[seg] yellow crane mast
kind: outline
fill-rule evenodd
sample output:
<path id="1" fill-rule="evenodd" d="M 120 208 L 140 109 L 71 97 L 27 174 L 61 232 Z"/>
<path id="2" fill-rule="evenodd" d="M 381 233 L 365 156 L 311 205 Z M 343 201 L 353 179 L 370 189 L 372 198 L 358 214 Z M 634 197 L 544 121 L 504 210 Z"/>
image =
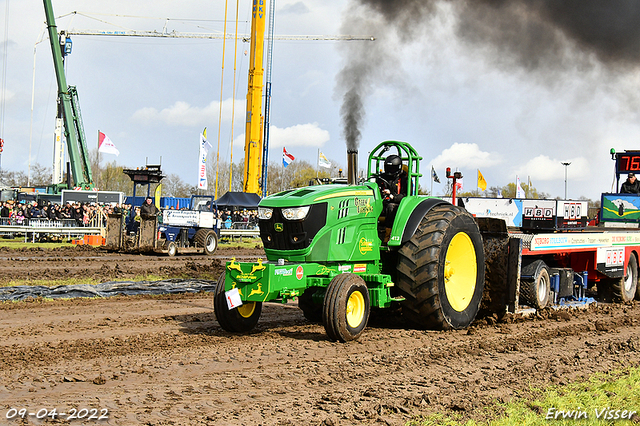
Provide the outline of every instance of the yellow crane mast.
<path id="1" fill-rule="evenodd" d="M 250 60 L 248 80 L 248 85 L 246 119 L 245 146 L 244 181 L 243 192 L 261 194 L 261 189 L 259 180 L 261 176 L 263 143 L 262 134 L 263 119 L 262 114 L 262 106 L 263 76 L 264 72 L 263 63 L 264 38 L 266 17 L 265 12 L 265 0 L 253 0 L 251 33 Z"/>

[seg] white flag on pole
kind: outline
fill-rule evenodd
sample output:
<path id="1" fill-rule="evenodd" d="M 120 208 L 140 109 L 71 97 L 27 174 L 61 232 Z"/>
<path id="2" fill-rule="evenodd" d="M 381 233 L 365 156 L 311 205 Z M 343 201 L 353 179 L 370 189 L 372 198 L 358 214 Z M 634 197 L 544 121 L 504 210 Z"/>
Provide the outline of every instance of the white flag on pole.
<path id="1" fill-rule="evenodd" d="M 525 192 L 522 187 L 521 184 L 519 177 L 517 177 L 516 197 L 517 198 L 526 198 L 526 196 Z"/>
<path id="2" fill-rule="evenodd" d="M 331 168 L 331 163 L 324 154 L 320 151 L 319 152 L 318 165 L 321 167 L 327 168 Z"/>
<path id="3" fill-rule="evenodd" d="M 206 170 L 206 163 L 208 150 L 212 147 L 207 140 L 206 135 L 206 127 L 203 132 L 200 136 L 199 152 L 198 175 L 198 183 L 197 188 L 205 190 L 208 188 L 208 184 Z"/>
<path id="4" fill-rule="evenodd" d="M 99 147 L 98 151 L 102 153 L 114 154 L 119 157 L 119 152 L 111 140 L 103 133 L 99 131 Z"/>

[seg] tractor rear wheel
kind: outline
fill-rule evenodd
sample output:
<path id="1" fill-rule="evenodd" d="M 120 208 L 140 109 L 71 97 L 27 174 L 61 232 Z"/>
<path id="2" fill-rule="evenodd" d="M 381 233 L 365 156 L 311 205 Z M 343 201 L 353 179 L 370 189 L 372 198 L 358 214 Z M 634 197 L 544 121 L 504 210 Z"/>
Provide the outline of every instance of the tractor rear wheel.
<path id="1" fill-rule="evenodd" d="M 226 298 L 225 289 L 225 273 L 223 272 L 220 276 L 217 283 L 214 295 L 214 313 L 220 325 L 225 331 L 239 333 L 251 331 L 256 325 L 261 314 L 262 306 L 262 302 L 245 302 L 239 307 L 229 310 Z"/>
<path id="2" fill-rule="evenodd" d="M 320 289 L 317 287 L 308 287 L 298 298 L 298 306 L 302 311 L 305 318 L 309 321 L 313 323 L 318 323 L 322 322 L 322 318 L 323 308 L 322 304 L 314 303 L 312 296 Z"/>
<path id="3" fill-rule="evenodd" d="M 536 309 L 542 309 L 546 307 L 550 300 L 551 283 L 549 271 L 547 266 L 542 260 L 538 260 L 522 268 L 522 274 L 533 278 L 522 279 L 520 285 L 520 294 L 523 303 Z"/>
<path id="4" fill-rule="evenodd" d="M 477 224 L 472 216 L 464 209 L 449 204 L 433 207 L 422 220 L 413 237 L 400 247 L 398 254 L 396 287 L 405 299 L 402 303 L 402 314 L 411 322 L 421 328 L 446 329 L 459 329 L 467 327 L 476 317 L 482 297 L 484 285 L 484 255 L 482 238 Z"/>
<path id="5" fill-rule="evenodd" d="M 636 256 L 634 253 L 630 253 L 626 271 L 624 277 L 612 281 L 612 288 L 613 296 L 618 300 L 624 303 L 632 301 L 636 295 L 637 291 L 638 272 L 638 268 Z"/>
<path id="6" fill-rule="evenodd" d="M 204 248 L 204 253 L 208 255 L 214 254 L 216 250 L 218 245 L 218 240 L 217 235 L 214 230 L 202 229 L 198 229 L 195 234 L 194 239 L 196 246 Z"/>
<path id="7" fill-rule="evenodd" d="M 345 273 L 334 277 L 327 288 L 323 305 L 322 319 L 327 334 L 331 340 L 344 342 L 357 339 L 363 332 L 368 321 L 370 310 L 370 302 L 368 289 L 363 279 L 357 275 Z"/>

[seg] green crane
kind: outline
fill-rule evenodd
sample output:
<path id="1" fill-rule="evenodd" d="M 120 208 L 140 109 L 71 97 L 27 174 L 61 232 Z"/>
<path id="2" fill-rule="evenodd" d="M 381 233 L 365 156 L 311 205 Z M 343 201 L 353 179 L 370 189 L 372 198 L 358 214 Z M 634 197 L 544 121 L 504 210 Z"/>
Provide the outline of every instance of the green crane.
<path id="1" fill-rule="evenodd" d="M 79 104 L 76 87 L 67 85 L 64 69 L 63 58 L 63 49 L 70 45 L 70 40 L 61 40 L 58 35 L 51 0 L 43 0 L 49 36 L 58 88 L 58 115 L 63 119 L 65 136 L 73 179 L 72 183 L 74 187 L 84 189 L 93 189 L 94 187 L 84 129 Z M 65 183 L 52 186 L 52 192 L 58 192 L 66 187 Z"/>

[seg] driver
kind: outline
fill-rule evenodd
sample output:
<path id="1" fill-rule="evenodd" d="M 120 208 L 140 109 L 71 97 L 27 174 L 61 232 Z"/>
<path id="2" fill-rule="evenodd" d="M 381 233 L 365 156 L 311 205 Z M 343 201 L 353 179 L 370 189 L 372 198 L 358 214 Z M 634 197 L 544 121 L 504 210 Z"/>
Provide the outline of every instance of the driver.
<path id="1" fill-rule="evenodd" d="M 387 242 L 391 231 L 396 214 L 397 209 L 402 199 L 407 195 L 408 179 L 407 173 L 404 169 L 401 157 L 397 155 L 390 155 L 385 159 L 384 166 L 384 172 L 378 178 L 378 184 L 380 187 L 383 200 L 383 208 L 382 215 L 384 218 L 384 224 L 386 231 L 384 241 Z"/>

